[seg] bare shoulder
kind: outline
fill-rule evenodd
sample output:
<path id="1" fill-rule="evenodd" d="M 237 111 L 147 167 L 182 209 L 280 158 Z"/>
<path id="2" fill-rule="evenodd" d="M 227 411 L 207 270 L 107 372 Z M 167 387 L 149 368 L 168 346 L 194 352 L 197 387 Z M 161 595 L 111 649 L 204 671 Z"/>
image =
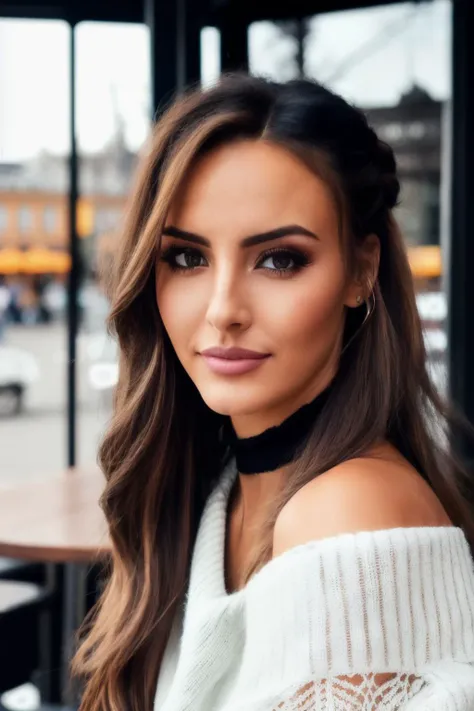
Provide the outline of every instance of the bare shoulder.
<path id="1" fill-rule="evenodd" d="M 383 451 L 379 456 L 349 460 L 317 477 L 299 490 L 287 503 L 278 516 L 274 530 L 273 553 L 274 557 L 298 545 L 341 534 L 405 527 L 448 526 L 453 525 L 439 500 L 425 480 L 401 457 L 392 457 L 389 449 L 385 457 Z"/>

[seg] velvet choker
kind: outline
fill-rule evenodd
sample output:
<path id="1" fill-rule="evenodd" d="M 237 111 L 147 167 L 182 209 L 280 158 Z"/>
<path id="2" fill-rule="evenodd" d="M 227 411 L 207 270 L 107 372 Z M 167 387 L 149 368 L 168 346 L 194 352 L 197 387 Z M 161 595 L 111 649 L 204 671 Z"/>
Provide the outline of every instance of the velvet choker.
<path id="1" fill-rule="evenodd" d="M 230 420 L 224 431 L 224 437 L 233 451 L 238 472 L 242 474 L 255 474 L 277 470 L 291 462 L 309 435 L 316 420 L 328 399 L 331 388 L 330 386 L 323 391 L 311 402 L 301 407 L 279 425 L 271 427 L 259 434 L 248 438 L 238 438 L 231 424 Z"/>

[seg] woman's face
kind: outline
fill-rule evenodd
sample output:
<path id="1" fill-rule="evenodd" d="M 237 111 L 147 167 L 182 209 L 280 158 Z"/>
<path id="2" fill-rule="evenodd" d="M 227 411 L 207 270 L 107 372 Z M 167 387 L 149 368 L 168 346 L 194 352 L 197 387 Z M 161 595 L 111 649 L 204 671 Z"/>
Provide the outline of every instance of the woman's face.
<path id="1" fill-rule="evenodd" d="M 338 228 L 338 215 L 329 187 L 286 149 L 266 142 L 249 140 L 227 145 L 199 160 L 167 216 L 157 270 L 156 295 L 160 314 L 176 354 L 210 409 L 230 417 L 239 436 L 250 436 L 282 421 L 299 407 L 311 400 L 329 383 L 338 366 L 346 306 L 357 306 L 356 298 L 363 295 L 359 286 L 347 279 Z M 229 349 L 245 349 L 245 353 Z"/>

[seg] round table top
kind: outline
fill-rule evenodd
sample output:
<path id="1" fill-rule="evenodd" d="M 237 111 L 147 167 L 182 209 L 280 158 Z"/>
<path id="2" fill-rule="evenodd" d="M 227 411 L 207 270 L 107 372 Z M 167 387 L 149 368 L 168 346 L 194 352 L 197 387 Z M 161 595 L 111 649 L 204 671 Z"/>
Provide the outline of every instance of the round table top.
<path id="1" fill-rule="evenodd" d="M 47 562 L 89 562 L 110 552 L 110 545 L 105 518 L 98 502 L 105 485 L 104 477 L 99 470 L 86 471 L 78 469 L 70 469 L 60 475 L 39 481 L 17 484 L 7 484 L 0 489 L 0 555 L 10 557 Z"/>

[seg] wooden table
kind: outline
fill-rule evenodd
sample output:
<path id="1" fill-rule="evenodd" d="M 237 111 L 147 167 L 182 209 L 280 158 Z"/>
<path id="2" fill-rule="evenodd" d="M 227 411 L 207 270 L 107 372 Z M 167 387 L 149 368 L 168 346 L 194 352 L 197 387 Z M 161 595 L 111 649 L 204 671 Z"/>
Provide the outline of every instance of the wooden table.
<path id="1" fill-rule="evenodd" d="M 70 469 L 63 474 L 40 481 L 4 486 L 0 491 L 0 555 L 33 560 L 55 562 L 88 562 L 109 550 L 106 523 L 98 502 L 105 485 L 103 476 L 99 470 L 85 471 Z"/>
<path id="2" fill-rule="evenodd" d="M 50 563 L 65 563 L 63 599 L 64 603 L 63 626 L 63 689 L 68 688 L 68 668 L 75 632 L 84 617 L 86 599 L 86 576 L 90 564 L 107 555 L 110 549 L 105 518 L 99 506 L 99 500 L 105 484 L 103 476 L 99 470 L 86 471 L 71 469 L 60 475 L 40 481 L 4 486 L 0 490 L 0 555 Z M 65 693 L 64 701 L 71 701 Z"/>

